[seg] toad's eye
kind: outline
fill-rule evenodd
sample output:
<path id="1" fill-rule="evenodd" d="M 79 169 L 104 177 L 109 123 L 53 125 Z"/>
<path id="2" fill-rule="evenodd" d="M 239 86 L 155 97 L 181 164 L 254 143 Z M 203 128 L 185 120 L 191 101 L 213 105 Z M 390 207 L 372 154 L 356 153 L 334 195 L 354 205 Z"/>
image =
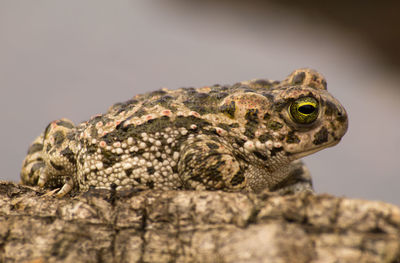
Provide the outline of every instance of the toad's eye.
<path id="1" fill-rule="evenodd" d="M 289 112 L 292 119 L 296 122 L 302 124 L 309 124 L 316 120 L 318 116 L 318 113 L 319 109 L 317 100 L 311 97 L 304 97 L 294 101 L 290 106 Z"/>

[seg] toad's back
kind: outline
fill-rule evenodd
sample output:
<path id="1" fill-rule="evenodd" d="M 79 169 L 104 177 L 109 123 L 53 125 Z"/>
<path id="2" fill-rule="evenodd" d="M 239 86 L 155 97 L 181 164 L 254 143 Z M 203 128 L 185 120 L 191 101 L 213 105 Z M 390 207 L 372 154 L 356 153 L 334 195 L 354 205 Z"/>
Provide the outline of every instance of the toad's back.
<path id="1" fill-rule="evenodd" d="M 270 190 L 302 190 L 311 188 L 311 182 L 305 169 L 297 159 L 338 143 L 347 130 L 347 115 L 341 104 L 326 91 L 326 80 L 318 73 L 307 68 L 295 71 L 283 81 L 254 80 L 227 86 L 216 85 L 208 87 L 171 90 L 163 89 L 137 96 L 127 102 L 114 104 L 105 114 L 95 116 L 75 127 L 71 121 L 63 119 L 50 123 L 43 133 L 32 144 L 24 161 L 21 176 L 23 183 L 54 188 L 63 187 L 57 194 L 61 196 L 75 188 L 85 192 L 89 187 L 104 188 L 115 187 L 119 189 L 129 187 L 157 189 L 210 189 L 259 191 L 266 188 Z"/>

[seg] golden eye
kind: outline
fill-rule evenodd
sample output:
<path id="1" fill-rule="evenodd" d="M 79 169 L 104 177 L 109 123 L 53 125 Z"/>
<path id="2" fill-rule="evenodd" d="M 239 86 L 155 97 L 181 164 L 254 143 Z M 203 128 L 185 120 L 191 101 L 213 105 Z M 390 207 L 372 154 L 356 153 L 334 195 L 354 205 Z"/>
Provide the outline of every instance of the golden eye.
<path id="1" fill-rule="evenodd" d="M 305 98 L 300 98 L 294 101 L 290 106 L 290 107 L 289 111 L 292 119 L 296 122 L 302 124 L 309 124 L 316 120 L 318 116 L 318 113 L 319 109 L 317 100 L 311 97 L 303 97 Z"/>

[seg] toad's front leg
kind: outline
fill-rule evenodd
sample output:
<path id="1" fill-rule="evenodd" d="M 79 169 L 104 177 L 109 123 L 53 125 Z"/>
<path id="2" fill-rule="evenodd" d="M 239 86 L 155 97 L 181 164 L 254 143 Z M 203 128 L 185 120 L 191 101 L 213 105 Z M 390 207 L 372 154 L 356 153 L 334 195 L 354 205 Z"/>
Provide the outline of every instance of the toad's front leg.
<path id="1" fill-rule="evenodd" d="M 178 165 L 178 169 L 179 175 L 183 183 L 184 188 L 188 189 L 227 190 L 235 190 L 245 188 L 246 182 L 244 175 L 244 169 L 232 153 L 232 151 L 228 145 L 224 143 L 216 136 L 201 134 L 185 142 L 181 148 L 181 155 Z"/>

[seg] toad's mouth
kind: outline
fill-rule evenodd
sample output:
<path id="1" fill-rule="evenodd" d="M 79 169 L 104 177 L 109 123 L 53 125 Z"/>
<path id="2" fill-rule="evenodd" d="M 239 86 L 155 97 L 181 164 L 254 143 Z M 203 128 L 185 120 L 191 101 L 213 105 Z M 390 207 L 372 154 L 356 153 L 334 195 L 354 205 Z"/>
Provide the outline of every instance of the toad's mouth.
<path id="1" fill-rule="evenodd" d="M 299 153 L 294 153 L 292 154 L 293 160 L 299 159 L 312 154 L 326 148 L 335 146 L 336 145 L 340 142 L 340 138 L 339 140 L 333 141 L 327 144 L 323 144 L 317 147 L 312 148 L 306 151 L 298 152 Z"/>

